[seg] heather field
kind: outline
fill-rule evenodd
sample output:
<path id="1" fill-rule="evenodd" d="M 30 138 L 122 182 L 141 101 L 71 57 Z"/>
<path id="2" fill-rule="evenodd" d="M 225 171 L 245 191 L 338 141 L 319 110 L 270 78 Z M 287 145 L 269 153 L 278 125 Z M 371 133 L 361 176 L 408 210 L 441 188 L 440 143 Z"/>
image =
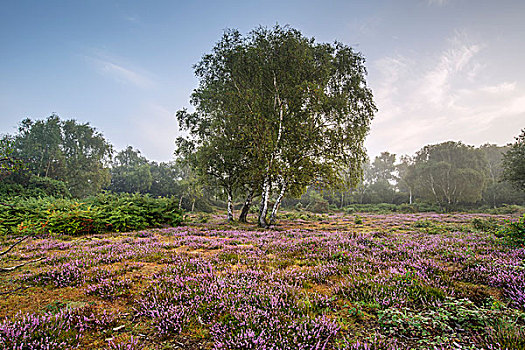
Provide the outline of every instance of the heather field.
<path id="1" fill-rule="evenodd" d="M 313 219 L 283 221 L 272 230 L 255 230 L 253 225 L 225 225 L 222 217 L 196 218 L 188 226 L 115 234 L 31 239 L 17 246 L 2 258 L 1 265 L 6 267 L 41 258 L 37 262 L 0 274 L 0 349 L 381 349 L 525 349 L 525 249 L 496 236 L 490 227 L 516 218 L 478 214 L 436 214 L 344 215 L 340 214 Z M 0 250 L 5 250 L 15 239 L 5 239 Z"/>

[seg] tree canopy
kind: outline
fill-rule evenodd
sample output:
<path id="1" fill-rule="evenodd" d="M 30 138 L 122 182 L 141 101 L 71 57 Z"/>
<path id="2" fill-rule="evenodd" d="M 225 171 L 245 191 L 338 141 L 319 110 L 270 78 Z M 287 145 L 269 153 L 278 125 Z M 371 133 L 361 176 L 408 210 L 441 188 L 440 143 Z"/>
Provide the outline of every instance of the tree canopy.
<path id="1" fill-rule="evenodd" d="M 331 187 L 345 187 L 357 184 L 362 174 L 362 163 L 367 158 L 363 145 L 371 120 L 376 110 L 370 89 L 366 86 L 364 58 L 349 47 L 340 43 L 316 43 L 314 39 L 305 37 L 298 31 L 289 27 L 276 26 L 271 29 L 260 27 L 243 37 L 237 30 L 228 30 L 210 53 L 194 66 L 200 86 L 193 92 L 191 100 L 196 112 L 180 111 L 177 115 L 181 127 L 188 131 L 190 136 L 178 140 L 179 148 L 194 154 L 194 163 L 202 177 L 211 178 L 223 188 L 230 202 L 235 191 L 248 191 L 247 198 L 255 192 L 261 196 L 259 226 L 267 226 L 268 203 L 272 192 L 277 194 L 270 221 L 272 223 L 281 200 L 286 193 L 299 194 L 310 184 L 318 180 Z M 339 176 L 350 167 L 350 176 Z"/>
<path id="2" fill-rule="evenodd" d="M 516 139 L 516 141 L 504 155 L 504 178 L 514 184 L 515 186 L 525 192 L 525 129 L 523 129 L 520 134 Z"/>
<path id="3" fill-rule="evenodd" d="M 111 184 L 108 188 L 114 192 L 143 193 L 149 190 L 152 184 L 152 176 L 149 163 L 147 159 L 141 155 L 139 150 L 136 150 L 129 146 L 127 148 L 117 153 L 112 164 L 111 173 Z"/>
<path id="4" fill-rule="evenodd" d="M 421 198 L 432 201 L 444 207 L 452 206 L 459 203 L 474 203 L 480 200 L 485 184 L 486 177 L 485 172 L 487 168 L 486 159 L 481 151 L 471 146 L 467 146 L 460 142 L 449 141 L 438 144 L 425 146 L 416 154 L 410 167 L 410 171 L 406 175 L 415 188 L 416 192 Z"/>
<path id="5" fill-rule="evenodd" d="M 106 140 L 101 133 L 87 123 L 81 124 L 74 120 L 62 120 L 56 115 L 52 115 L 46 119 L 34 121 L 30 119 L 23 120 L 19 127 L 18 134 L 13 137 L 13 156 L 22 161 L 25 167 L 25 175 L 32 175 L 38 177 L 44 177 L 65 182 L 70 193 L 78 198 L 97 193 L 109 183 L 110 177 L 108 165 L 112 152 L 112 147 Z"/>

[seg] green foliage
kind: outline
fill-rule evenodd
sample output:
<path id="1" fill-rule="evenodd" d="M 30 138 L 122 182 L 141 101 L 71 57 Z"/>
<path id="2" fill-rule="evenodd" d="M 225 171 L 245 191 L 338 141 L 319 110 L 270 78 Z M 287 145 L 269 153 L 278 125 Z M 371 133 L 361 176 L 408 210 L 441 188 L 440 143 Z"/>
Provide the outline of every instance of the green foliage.
<path id="1" fill-rule="evenodd" d="M 503 163 L 504 167 L 504 179 L 510 181 L 518 188 L 525 191 L 525 129 L 523 129 L 520 134 L 516 139 L 516 141 L 511 147 L 505 154 Z"/>
<path id="2" fill-rule="evenodd" d="M 457 299 L 449 299 L 444 301 L 442 305 L 438 307 L 420 310 L 414 310 L 406 308 L 389 308 L 379 312 L 379 323 L 389 332 L 407 336 L 423 338 L 433 336 L 451 334 L 455 333 L 457 328 L 468 330 L 484 330 L 491 318 L 490 313 L 483 309 L 480 309 L 467 299 L 455 300 Z"/>
<path id="3" fill-rule="evenodd" d="M 62 120 L 55 114 L 44 120 L 36 120 L 26 119 L 21 122 L 18 134 L 13 137 L 13 155 L 24 162 L 24 173 L 12 174 L 14 182 L 18 182 L 28 174 L 43 178 L 47 178 L 62 181 L 66 184 L 69 191 L 74 197 L 84 197 L 95 194 L 108 184 L 110 176 L 107 165 L 112 153 L 112 147 L 98 131 L 87 123 L 81 124 L 73 120 Z"/>
<path id="4" fill-rule="evenodd" d="M 487 161 L 482 152 L 479 150 L 461 143 L 449 141 L 439 144 L 426 146 L 418 152 L 406 173 L 417 194 L 422 198 L 449 209 L 460 203 L 474 203 L 480 200 L 486 179 L 485 172 Z"/>
<path id="5" fill-rule="evenodd" d="M 502 236 L 508 239 L 514 243 L 521 244 L 525 243 L 525 214 L 519 218 L 515 221 L 508 221 L 505 226 L 498 231 L 498 235 Z"/>
<path id="6" fill-rule="evenodd" d="M 525 208 L 524 206 L 514 205 L 503 205 L 503 206 L 488 210 L 487 212 L 491 214 L 501 215 L 516 214 L 525 214 Z"/>
<path id="7" fill-rule="evenodd" d="M 7 200 L 12 197 L 21 197 L 25 198 L 36 197 L 47 197 L 49 196 L 57 198 L 70 198 L 71 195 L 65 183 L 61 181 L 52 179 L 47 177 L 40 177 L 31 175 L 19 182 L 8 181 L 7 180 L 0 183 L 0 198 Z"/>
<path id="8" fill-rule="evenodd" d="M 117 232 L 136 230 L 167 225 L 172 226 L 180 225 L 184 219 L 182 213 L 178 208 L 178 200 L 171 198 L 154 198 L 137 194 L 124 194 L 120 195 L 104 193 L 81 202 L 65 199 L 43 198 L 13 199 L 10 206 L 0 205 L 0 233 L 31 234 L 79 235 L 99 233 L 108 231 Z"/>
<path id="9" fill-rule="evenodd" d="M 525 344 L 525 327 L 516 323 L 521 316 L 503 307 L 496 309 L 492 307 L 477 306 L 468 299 L 448 299 L 433 307 L 422 309 L 400 308 L 390 308 L 379 311 L 379 322 L 386 332 L 392 335 L 410 336 L 414 340 L 418 339 L 420 345 L 434 347 L 448 345 L 454 339 L 460 339 L 469 333 L 475 335 L 476 343 L 487 349 L 522 349 Z"/>
<path id="10" fill-rule="evenodd" d="M 525 349 L 525 327 L 518 325 L 512 320 L 506 320 L 506 322 L 500 319 L 490 328 L 480 340 L 480 344 L 486 345 L 486 348 L 511 349 Z"/>
<path id="11" fill-rule="evenodd" d="M 13 156 L 14 148 L 14 141 L 12 137 L 8 136 L 4 136 L 0 138 L 0 180 L 4 177 L 21 168 L 23 165 L 22 161 Z"/>
<path id="12" fill-rule="evenodd" d="M 116 156 L 112 165 L 111 172 L 111 183 L 109 189 L 114 192 L 143 193 L 149 190 L 152 184 L 152 176 L 149 163 L 146 158 L 140 155 L 140 151 L 133 149 L 130 145 L 124 150 L 120 151 Z"/>
<path id="13" fill-rule="evenodd" d="M 487 232 L 494 232 L 498 230 L 500 226 L 498 222 L 498 221 L 493 218 L 484 219 L 482 218 L 474 218 L 472 221 L 472 225 L 475 229 Z"/>

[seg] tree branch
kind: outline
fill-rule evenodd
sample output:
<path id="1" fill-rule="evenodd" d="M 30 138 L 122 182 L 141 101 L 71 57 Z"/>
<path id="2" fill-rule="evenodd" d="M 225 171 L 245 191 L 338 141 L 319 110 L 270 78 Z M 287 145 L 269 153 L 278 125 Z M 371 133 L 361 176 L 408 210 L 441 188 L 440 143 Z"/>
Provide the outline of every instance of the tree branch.
<path id="1" fill-rule="evenodd" d="M 0 272 L 9 272 L 24 266 L 28 264 L 37 262 L 42 260 L 46 258 L 45 257 L 41 257 L 39 258 L 34 260 L 28 261 L 24 263 L 10 267 L 0 267 Z"/>
<path id="2" fill-rule="evenodd" d="M 2 256 L 6 254 L 14 248 L 14 247 L 30 237 L 32 236 L 24 236 L 19 240 L 11 245 L 8 249 L 2 252 L 0 252 L 0 256 Z"/>
<path id="3" fill-rule="evenodd" d="M 0 295 L 8 295 L 15 292 L 20 290 L 24 290 L 30 287 L 26 286 L 21 286 L 19 287 L 14 289 L 6 292 L 0 292 Z"/>

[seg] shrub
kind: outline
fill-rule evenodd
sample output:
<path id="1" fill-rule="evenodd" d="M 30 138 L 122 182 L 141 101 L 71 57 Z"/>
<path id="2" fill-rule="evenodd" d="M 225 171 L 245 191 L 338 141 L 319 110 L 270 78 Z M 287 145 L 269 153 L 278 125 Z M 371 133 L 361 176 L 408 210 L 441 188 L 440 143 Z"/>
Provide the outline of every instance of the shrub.
<path id="1" fill-rule="evenodd" d="M 495 232 L 499 227 L 499 225 L 497 221 L 493 218 L 486 219 L 480 218 L 474 218 L 472 221 L 472 225 L 475 229 L 487 232 Z"/>
<path id="2" fill-rule="evenodd" d="M 114 231 L 119 232 L 166 226 L 179 226 L 183 220 L 183 214 L 178 208 L 178 201 L 173 198 L 153 198 L 147 195 L 131 194 L 122 194 L 118 195 L 105 193 L 91 198 L 87 198 L 82 202 L 78 202 L 68 199 L 56 199 L 52 197 L 38 198 L 13 198 L 8 205 L 0 205 L 0 233 L 31 234 L 81 235 Z"/>
<path id="3" fill-rule="evenodd" d="M 525 214 L 516 221 L 508 221 L 504 227 L 498 231 L 498 235 L 505 237 L 513 243 L 522 244 L 525 242 Z"/>

